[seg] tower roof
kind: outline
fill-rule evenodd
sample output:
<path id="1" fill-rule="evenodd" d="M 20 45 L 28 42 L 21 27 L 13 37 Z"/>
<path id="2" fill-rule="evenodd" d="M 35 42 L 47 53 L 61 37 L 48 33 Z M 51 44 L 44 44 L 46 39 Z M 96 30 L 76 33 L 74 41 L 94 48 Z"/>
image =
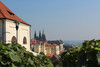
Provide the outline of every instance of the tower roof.
<path id="1" fill-rule="evenodd" d="M 22 23 L 30 25 L 24 21 L 17 16 L 7 7 L 0 1 L 0 19 L 9 19 L 22 22 Z"/>

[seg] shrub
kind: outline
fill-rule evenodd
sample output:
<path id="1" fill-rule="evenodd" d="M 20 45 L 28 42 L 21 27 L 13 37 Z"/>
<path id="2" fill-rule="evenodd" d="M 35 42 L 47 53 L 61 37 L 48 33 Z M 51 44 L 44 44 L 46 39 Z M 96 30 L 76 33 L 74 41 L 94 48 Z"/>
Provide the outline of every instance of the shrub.
<path id="1" fill-rule="evenodd" d="M 26 48 L 21 46 L 20 44 L 0 44 L 0 67 L 53 67 L 52 63 L 51 62 L 47 56 L 43 55 L 34 56 L 31 52 L 27 51 L 26 52 Z"/>
<path id="2" fill-rule="evenodd" d="M 83 45 L 79 45 L 78 47 L 74 47 L 66 50 L 68 51 L 66 52 L 65 52 L 61 55 L 63 66 L 64 67 L 83 67 L 81 66 L 88 67 L 100 67 L 99 63 L 98 62 L 98 56 L 97 56 L 100 52 L 100 40 L 92 40 L 88 41 L 89 40 L 85 41 L 84 40 Z"/>

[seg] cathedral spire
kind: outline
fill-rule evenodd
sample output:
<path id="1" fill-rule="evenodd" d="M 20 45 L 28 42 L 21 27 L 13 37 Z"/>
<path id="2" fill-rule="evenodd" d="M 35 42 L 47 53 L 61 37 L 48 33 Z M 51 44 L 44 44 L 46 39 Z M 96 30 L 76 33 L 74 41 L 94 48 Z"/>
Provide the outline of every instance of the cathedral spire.
<path id="1" fill-rule="evenodd" d="M 34 34 L 34 39 L 37 39 L 36 30 Z"/>
<path id="2" fill-rule="evenodd" d="M 42 40 L 41 31 L 39 31 L 39 41 L 41 41 Z"/>
<path id="3" fill-rule="evenodd" d="M 46 37 L 43 29 L 42 36 L 42 41 L 45 42 L 46 41 Z"/>

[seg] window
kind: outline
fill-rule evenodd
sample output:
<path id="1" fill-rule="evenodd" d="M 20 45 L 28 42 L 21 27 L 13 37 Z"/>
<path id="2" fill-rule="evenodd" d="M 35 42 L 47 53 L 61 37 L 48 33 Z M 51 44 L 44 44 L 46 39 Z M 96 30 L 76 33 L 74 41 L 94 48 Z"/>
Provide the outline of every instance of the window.
<path id="1" fill-rule="evenodd" d="M 13 43 L 17 43 L 17 40 L 15 36 L 13 36 L 11 42 Z"/>
<path id="2" fill-rule="evenodd" d="M 13 13 L 9 11 L 6 11 L 12 16 L 14 16 L 14 13 Z"/>
<path id="3" fill-rule="evenodd" d="M 27 44 L 27 40 L 25 36 L 23 39 L 23 44 Z"/>

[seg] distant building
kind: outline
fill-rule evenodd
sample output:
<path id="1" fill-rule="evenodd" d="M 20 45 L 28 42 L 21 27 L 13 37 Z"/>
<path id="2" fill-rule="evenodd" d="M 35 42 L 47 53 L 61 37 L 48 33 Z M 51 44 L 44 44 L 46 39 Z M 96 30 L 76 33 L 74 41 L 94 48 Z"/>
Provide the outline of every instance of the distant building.
<path id="1" fill-rule="evenodd" d="M 59 51 L 59 46 L 56 44 L 49 44 L 44 46 L 47 46 L 45 47 L 46 49 L 46 54 L 54 54 L 55 56 L 55 54 L 59 55 L 60 54 Z"/>
<path id="2" fill-rule="evenodd" d="M 49 44 L 46 42 L 39 41 L 34 39 L 31 39 L 31 47 L 34 52 L 38 53 L 42 52 L 46 55 L 51 54 L 55 55 L 55 54 L 59 55 L 59 46 L 56 44 Z"/>
<path id="3" fill-rule="evenodd" d="M 64 46 L 64 44 L 62 40 L 53 40 L 51 41 L 47 41 L 49 45 L 50 44 L 55 44 L 59 45 L 59 48 L 60 52 L 64 50 L 63 44 Z"/>
<path id="4" fill-rule="evenodd" d="M 41 36 L 41 31 L 39 31 L 39 35 L 38 37 L 35 30 L 34 37 L 34 39 L 31 39 L 31 50 L 32 50 L 37 53 L 43 52 L 45 55 L 53 55 L 51 54 L 55 55 L 59 55 L 61 51 L 62 53 L 64 50 L 63 46 L 64 44 L 62 40 L 57 40 L 53 41 L 55 40 L 51 41 L 47 41 L 46 38 L 44 31 L 43 31 Z"/>
<path id="5" fill-rule="evenodd" d="M 27 23 L 21 19 L 17 16 L 8 8 L 0 1 L 0 43 L 17 43 L 21 44 L 21 45 L 26 47 L 28 51 L 29 49 L 30 51 L 30 26 L 31 28 L 30 24 Z"/>
<path id="6" fill-rule="evenodd" d="M 39 41 L 46 42 L 46 37 L 44 31 L 44 29 L 41 35 L 41 31 L 39 31 L 39 35 L 38 37 L 35 30 L 34 36 L 34 39 Z"/>

